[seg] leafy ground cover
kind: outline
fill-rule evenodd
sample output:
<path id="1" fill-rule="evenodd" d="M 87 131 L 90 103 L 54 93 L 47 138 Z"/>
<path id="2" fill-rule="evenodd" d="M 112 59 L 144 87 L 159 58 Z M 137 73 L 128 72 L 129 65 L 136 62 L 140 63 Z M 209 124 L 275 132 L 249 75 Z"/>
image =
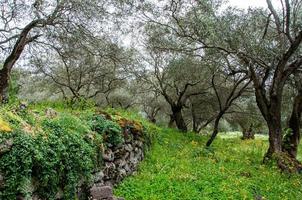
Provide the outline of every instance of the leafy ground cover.
<path id="1" fill-rule="evenodd" d="M 302 175 L 293 175 L 282 173 L 273 165 L 261 165 L 262 158 L 267 148 L 267 138 L 262 136 L 250 141 L 243 141 L 239 139 L 238 133 L 223 133 L 215 142 L 211 149 L 203 149 L 207 137 L 190 133 L 184 134 L 172 129 L 163 129 L 149 123 L 134 112 L 127 112 L 120 110 L 107 109 L 106 112 L 115 117 L 114 121 L 124 118 L 141 122 L 153 141 L 152 149 L 147 153 L 146 159 L 142 162 L 136 175 L 126 178 L 115 190 L 116 196 L 122 196 L 129 200 L 141 200 L 148 199 L 152 200 L 179 199 L 185 200 L 204 199 L 290 199 L 300 199 L 302 192 Z M 27 186 L 33 174 L 43 183 L 39 193 L 51 200 L 58 186 L 64 184 L 65 199 L 73 199 L 75 185 L 78 180 L 84 178 L 88 182 L 92 170 L 99 165 L 98 160 L 97 148 L 106 146 L 106 141 L 98 137 L 95 132 L 110 133 L 114 134 L 109 137 L 111 143 L 120 141 L 118 124 L 99 117 L 93 118 L 94 113 L 98 112 L 95 107 L 89 106 L 84 109 L 70 109 L 62 104 L 54 105 L 32 105 L 27 109 L 23 110 L 16 106 L 4 107 L 0 109 L 0 143 L 10 138 L 14 138 L 14 146 L 12 150 L 1 157 L 0 170 L 6 172 L 5 176 L 10 177 L 4 189 L 2 188 L 0 194 L 0 199 L 10 199 L 19 193 L 26 194 L 29 190 Z M 56 112 L 56 116 L 47 116 L 46 111 L 51 106 Z M 93 140 L 88 139 L 91 133 L 95 135 Z M 65 174 L 62 179 L 58 179 L 58 174 Z M 302 159 L 301 150 L 298 159 Z M 43 173 L 35 174 L 36 170 L 41 172 Z M 68 168 L 63 166 L 73 166 Z"/>
<path id="2" fill-rule="evenodd" d="M 152 200 L 175 199 L 191 200 L 204 199 L 270 199 L 274 200 L 279 199 L 299 199 L 302 194 L 302 179 L 301 175 L 292 175 L 280 172 L 277 168 L 267 165 L 261 165 L 262 158 L 267 148 L 267 141 L 262 137 L 253 140 L 243 141 L 236 137 L 223 137 L 219 138 L 215 141 L 212 149 L 205 150 L 203 147 L 207 138 L 204 136 L 200 136 L 191 133 L 183 134 L 171 129 L 161 129 L 158 133 L 156 141 L 153 146 L 147 157 L 140 166 L 138 173 L 134 176 L 126 178 L 115 190 L 116 195 L 125 197 L 128 200 L 141 200 L 148 199 Z"/>
<path id="3" fill-rule="evenodd" d="M 75 199 L 77 190 L 80 182 L 85 186 L 91 185 L 93 180 L 92 174 L 102 167 L 102 153 L 108 146 L 115 146 L 124 143 L 124 135 L 122 130 L 126 125 L 128 129 L 140 131 L 143 129 L 144 133 L 153 132 L 147 130 L 138 122 L 124 118 L 115 111 L 111 110 L 112 115 L 91 106 L 83 110 L 79 108 L 67 108 L 64 104 L 59 104 L 55 105 L 44 104 L 26 106 L 15 104 L 0 107 L 0 174 L 1 178 L 0 185 L 0 199 L 16 199 L 16 196 L 20 195 L 30 200 L 33 193 L 32 183 L 38 183 L 39 187 L 35 193 L 44 199 L 54 199 L 59 189 L 62 189 L 64 199 Z"/>

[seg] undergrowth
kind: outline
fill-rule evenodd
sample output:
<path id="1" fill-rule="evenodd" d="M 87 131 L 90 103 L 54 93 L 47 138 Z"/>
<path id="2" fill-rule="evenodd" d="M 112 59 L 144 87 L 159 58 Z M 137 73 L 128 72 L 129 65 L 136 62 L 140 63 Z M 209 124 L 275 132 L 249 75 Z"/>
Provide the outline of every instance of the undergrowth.
<path id="1" fill-rule="evenodd" d="M 102 151 L 110 145 L 118 145 L 124 141 L 121 129 L 124 122 L 128 123 L 126 128 L 135 129 L 143 129 L 144 133 L 149 135 L 145 139 L 145 143 L 153 143 L 151 151 L 147 152 L 146 159 L 142 162 L 136 175 L 126 178 L 115 190 L 115 194 L 129 200 L 160 200 L 167 199 L 171 200 L 228 199 L 298 199 L 302 194 L 301 175 L 281 173 L 274 165 L 262 165 L 262 159 L 267 147 L 267 140 L 261 139 L 243 141 L 238 138 L 217 138 L 212 148 L 208 149 L 203 148 L 208 137 L 191 133 L 183 134 L 171 129 L 160 128 L 150 123 L 134 111 L 107 109 L 108 117 L 93 106 L 84 104 L 79 109 L 58 103 L 45 103 L 41 104 L 30 105 L 24 110 L 15 105 L 10 105 L 0 108 L 0 145 L 12 139 L 13 143 L 11 150 L 0 154 L 0 174 L 5 177 L 5 184 L 0 187 L 0 199 L 14 199 L 20 194 L 29 200 L 33 190 L 31 183 L 39 183 L 37 194 L 46 199 L 54 199 L 59 187 L 64 192 L 63 199 L 75 199 L 79 182 L 87 185 L 91 184 L 92 173 L 102 165 Z M 47 116 L 46 111 L 49 106 L 53 108 L 57 114 L 53 116 Z M 301 150 L 298 159 L 302 156 Z"/>
<path id="2" fill-rule="evenodd" d="M 204 149 L 204 145 L 207 140 L 207 136 L 201 136 L 191 133 L 183 134 L 171 129 L 162 129 L 158 131 L 156 142 L 146 158 L 141 164 L 138 173 L 134 176 L 126 178 L 115 190 L 115 195 L 124 197 L 128 200 L 164 200 L 162 199 L 176 200 L 225 199 L 256 199 L 285 200 L 300 199 L 302 192 L 302 175 L 281 173 L 274 165 L 262 165 L 263 156 L 267 149 L 267 141 L 262 139 L 251 140 L 243 141 L 238 138 L 217 138 L 212 148 L 208 149 Z"/>
<path id="3" fill-rule="evenodd" d="M 54 105 L 51 111 L 47 111 L 50 104 L 46 104 L 30 105 L 26 108 L 21 108 L 18 104 L 5 106 L 0 108 L 0 145 L 4 146 L 9 143 L 12 143 L 7 150 L 0 149 L 0 174 L 5 180 L 4 185 L 0 185 L 0 199 L 16 199 L 16 196 L 20 195 L 30 200 L 34 190 L 41 197 L 45 199 L 55 199 L 57 192 L 61 190 L 63 193 L 63 199 L 75 199 L 79 184 L 89 186 L 92 182 L 92 174 L 102 166 L 102 152 L 109 146 L 114 146 L 124 142 L 122 129 L 116 120 L 112 119 L 108 119 L 102 115 L 97 113 L 95 107 L 90 107 L 84 110 L 81 108 L 77 109 L 64 107 L 62 104 Z M 118 118 L 118 116 L 112 116 L 112 118 Z M 47 112 L 53 113 L 48 116 Z"/>

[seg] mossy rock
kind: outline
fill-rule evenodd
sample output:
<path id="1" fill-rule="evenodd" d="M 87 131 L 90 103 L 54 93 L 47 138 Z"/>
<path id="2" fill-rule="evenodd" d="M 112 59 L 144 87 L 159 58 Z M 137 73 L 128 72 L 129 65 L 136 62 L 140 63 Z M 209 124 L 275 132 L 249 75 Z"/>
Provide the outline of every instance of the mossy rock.
<path id="1" fill-rule="evenodd" d="M 129 120 L 125 118 L 119 118 L 118 120 L 117 118 L 117 123 L 121 126 L 119 127 L 126 128 L 130 128 L 131 132 L 131 133 L 141 135 L 143 132 L 143 126 L 140 122 L 132 120 Z"/>
<path id="2" fill-rule="evenodd" d="M 302 166 L 301 162 L 297 160 L 297 159 L 289 155 L 288 153 L 284 152 L 280 152 L 278 153 L 274 153 L 272 156 L 272 161 L 276 163 L 279 168 L 282 172 L 295 173 L 301 173 L 302 171 Z"/>

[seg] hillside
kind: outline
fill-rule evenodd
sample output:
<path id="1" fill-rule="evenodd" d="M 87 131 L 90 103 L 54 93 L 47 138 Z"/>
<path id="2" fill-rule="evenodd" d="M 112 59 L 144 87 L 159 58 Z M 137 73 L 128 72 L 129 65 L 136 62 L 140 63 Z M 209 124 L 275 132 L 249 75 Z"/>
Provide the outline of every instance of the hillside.
<path id="1" fill-rule="evenodd" d="M 111 190 L 112 186 L 133 173 L 149 147 L 152 136 L 152 128 L 144 125 L 139 121 L 135 121 L 124 117 L 114 110 L 103 111 L 93 107 L 82 109 L 74 109 L 52 105 L 52 109 L 49 105 L 34 105 L 28 106 L 21 104 L 11 104 L 0 108 L 0 199 L 20 199 L 24 200 L 37 199 L 90 199 L 112 199 Z"/>
<path id="2" fill-rule="evenodd" d="M 105 112 L 93 107 L 82 109 L 72 109 L 59 105 L 32 105 L 28 107 L 21 104 L 2 107 L 0 117 L 0 149 L 1 177 L 0 191 L 1 199 L 12 199 L 16 196 L 21 195 L 26 199 L 31 199 L 31 195 L 39 195 L 47 199 L 58 199 L 58 195 L 65 199 L 74 199 L 79 193 L 79 187 L 83 184 L 92 186 L 97 169 L 105 171 L 101 178 L 106 177 L 106 172 L 110 174 L 111 183 L 119 183 L 114 190 L 115 195 L 125 197 L 126 200 L 141 200 L 183 199 L 187 200 L 210 199 L 297 199 L 302 195 L 301 180 L 301 175 L 284 173 L 280 171 L 274 163 L 263 165 L 262 160 L 268 144 L 267 138 L 257 136 L 255 140 L 241 140 L 237 134 L 225 133 L 219 136 L 211 148 L 204 149 L 208 136 L 191 133 L 181 133 L 174 129 L 160 128 L 148 122 L 133 112 L 109 109 Z M 138 138 L 134 143 L 141 141 L 149 147 L 145 150 L 146 156 L 139 154 L 140 158 L 135 158 L 135 165 L 126 159 L 126 166 L 132 166 L 130 172 L 126 171 L 124 167 L 118 168 L 120 161 L 119 156 L 121 147 L 127 149 L 131 143 L 127 142 L 125 134 L 134 134 L 133 136 Z M 137 164 L 139 165 L 138 171 L 131 175 Z M 40 185 L 31 186 L 33 180 Z M 302 156 L 301 150 L 297 158 L 301 160 Z M 141 163 L 136 162 L 146 157 Z M 129 149 L 136 149 L 131 145 Z M 87 199 L 83 195 L 80 199 Z M 57 193 L 60 187 L 62 192 Z M 116 168 L 110 168 L 113 164 Z M 143 133 L 142 137 L 137 135 Z"/>

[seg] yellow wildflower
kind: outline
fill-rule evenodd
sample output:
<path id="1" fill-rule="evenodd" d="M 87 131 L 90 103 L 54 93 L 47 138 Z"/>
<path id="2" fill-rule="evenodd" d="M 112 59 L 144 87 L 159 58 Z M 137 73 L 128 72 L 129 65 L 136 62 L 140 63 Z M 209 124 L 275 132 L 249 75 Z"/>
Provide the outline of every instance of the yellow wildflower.
<path id="1" fill-rule="evenodd" d="M 6 122 L 0 118 L 0 131 L 7 132 L 11 132 L 12 130 L 7 122 Z"/>

